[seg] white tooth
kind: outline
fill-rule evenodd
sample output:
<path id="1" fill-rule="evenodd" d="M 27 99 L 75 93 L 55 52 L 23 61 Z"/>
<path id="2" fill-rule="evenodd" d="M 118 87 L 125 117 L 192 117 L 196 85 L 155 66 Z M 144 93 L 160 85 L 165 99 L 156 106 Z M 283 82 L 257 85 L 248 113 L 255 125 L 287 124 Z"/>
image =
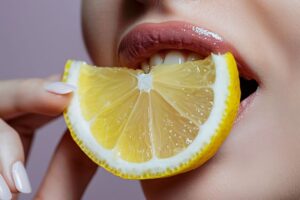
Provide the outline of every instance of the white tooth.
<path id="1" fill-rule="evenodd" d="M 146 73 L 149 73 L 150 71 L 150 67 L 148 62 L 146 61 L 144 61 L 141 65 L 142 70 Z"/>
<path id="2" fill-rule="evenodd" d="M 186 61 L 185 57 L 181 52 L 177 51 L 171 51 L 167 53 L 164 60 L 164 64 L 181 64 L 185 62 Z"/>
<path id="3" fill-rule="evenodd" d="M 191 61 L 200 60 L 201 59 L 199 55 L 195 53 L 190 53 L 188 56 L 187 61 Z"/>
<path id="4" fill-rule="evenodd" d="M 149 64 L 151 65 L 149 66 L 154 66 L 159 65 L 163 63 L 163 59 L 161 55 L 159 54 L 153 54 L 155 55 L 151 56 Z"/>

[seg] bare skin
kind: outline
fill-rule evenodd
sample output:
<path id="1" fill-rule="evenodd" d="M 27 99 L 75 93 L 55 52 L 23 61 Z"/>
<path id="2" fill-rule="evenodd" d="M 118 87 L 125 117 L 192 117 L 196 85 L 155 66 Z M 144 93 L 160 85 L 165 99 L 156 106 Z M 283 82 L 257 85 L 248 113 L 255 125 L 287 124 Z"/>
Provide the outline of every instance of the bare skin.
<path id="1" fill-rule="evenodd" d="M 144 1 L 140 4 L 133 1 L 95 1 L 83 2 L 83 26 L 88 49 L 92 58 L 97 65 L 118 65 L 116 51 L 118 44 L 124 35 L 136 25 L 147 22 L 159 22 L 176 20 L 189 22 L 209 29 L 218 33 L 231 43 L 235 47 L 257 75 L 260 86 L 253 103 L 235 126 L 229 137 L 216 156 L 204 166 L 189 173 L 170 178 L 145 181 L 141 182 L 147 199 L 273 199 L 300 199 L 300 170 L 299 147 L 300 135 L 297 127 L 300 122 L 297 114 L 300 110 L 298 103 L 300 99 L 299 80 L 299 70 L 300 62 L 298 54 L 300 50 L 300 40 L 298 36 L 300 32 L 299 13 L 300 3 L 296 1 L 290 1 L 270 0 L 266 1 L 246 0 L 242 1 L 236 0 L 224 1 L 176 0 Z"/>
<path id="2" fill-rule="evenodd" d="M 291 1 L 270 0 L 263 1 L 253 0 L 230 0 L 226 1 L 216 0 L 207 1 L 199 0 L 140 0 L 139 2 L 131 0 L 90 0 L 83 2 L 83 24 L 84 34 L 88 50 L 95 64 L 101 66 L 118 66 L 117 51 L 118 45 L 123 36 L 136 25 L 146 22 L 159 22 L 175 20 L 190 22 L 197 25 L 205 27 L 221 35 L 235 47 L 257 75 L 260 84 L 259 89 L 253 102 L 232 130 L 231 134 L 219 151 L 216 156 L 203 166 L 191 172 L 165 179 L 150 180 L 141 182 L 147 199 L 161 200 L 166 199 L 268 199 L 272 200 L 283 199 L 295 200 L 300 198 L 300 135 L 299 131 L 300 93 L 300 59 L 298 55 L 300 51 L 300 1 Z M 18 193 L 13 181 L 11 173 L 11 165 L 16 161 L 25 161 L 25 156 L 30 147 L 30 142 L 36 129 L 51 120 L 53 116 L 59 115 L 67 105 L 71 97 L 71 94 L 61 95 L 50 93 L 44 90 L 42 84 L 45 80 L 0 81 L 0 94 L 5 94 L 0 101 L 0 139 L 0 169 L 0 173 L 13 193 Z M 80 199 L 87 185 L 97 168 L 74 144 L 67 134 L 62 140 L 54 156 L 48 171 L 37 195 L 37 199 L 60 199 L 69 200 Z M 21 89 L 26 87 L 26 93 Z"/>
<path id="3" fill-rule="evenodd" d="M 0 104 L 0 174 L 5 181 L 12 194 L 13 199 L 17 199 L 17 194 L 22 191 L 18 190 L 14 181 L 12 171 L 12 165 L 18 161 L 25 163 L 34 135 L 35 131 L 61 114 L 70 101 L 72 95 L 70 93 L 61 95 L 46 91 L 44 87 L 49 84 L 60 79 L 59 76 L 55 76 L 45 79 L 10 80 L 0 82 L 0 93 L 5 95 L 1 97 Z M 88 183 L 90 178 L 97 168 L 79 149 L 73 142 L 67 133 L 63 138 L 59 146 L 49 169 L 50 174 L 55 171 L 53 176 L 46 176 L 47 181 L 42 186 L 40 191 L 37 195 L 37 199 L 45 199 L 44 194 L 49 198 L 57 197 L 57 199 L 64 199 L 65 192 L 68 192 L 67 198 L 72 199 L 78 199 L 83 193 L 85 188 Z M 79 166 L 90 169 L 82 177 L 73 175 L 81 170 Z M 67 169 L 68 173 L 63 170 L 56 170 L 58 166 Z M 52 183 L 53 187 L 47 187 L 48 182 Z M 54 196 L 51 193 L 53 188 L 55 189 Z M 48 188 L 46 193 L 42 188 Z M 63 188 L 70 188 L 70 190 L 66 190 Z"/>

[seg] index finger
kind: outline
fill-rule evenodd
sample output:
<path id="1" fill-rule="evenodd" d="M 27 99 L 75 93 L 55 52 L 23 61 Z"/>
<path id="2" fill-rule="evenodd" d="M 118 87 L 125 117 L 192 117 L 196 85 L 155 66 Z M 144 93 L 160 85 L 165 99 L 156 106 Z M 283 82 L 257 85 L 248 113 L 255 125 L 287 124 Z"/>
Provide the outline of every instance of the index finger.
<path id="1" fill-rule="evenodd" d="M 24 80 L 16 80 L 0 81 L 0 117 L 5 119 L 13 117 L 20 114 L 29 113 L 34 113 L 48 115 L 57 115 L 61 113 L 69 103 L 71 97 L 70 93 L 75 90 L 75 87 L 61 82 L 50 82 L 46 79 L 28 79 Z"/>

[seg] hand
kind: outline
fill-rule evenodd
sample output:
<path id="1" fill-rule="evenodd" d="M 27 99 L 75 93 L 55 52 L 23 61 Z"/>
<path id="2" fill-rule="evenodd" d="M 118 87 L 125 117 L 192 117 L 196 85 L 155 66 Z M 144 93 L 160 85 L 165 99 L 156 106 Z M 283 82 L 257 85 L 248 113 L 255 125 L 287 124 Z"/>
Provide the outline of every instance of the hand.
<path id="1" fill-rule="evenodd" d="M 31 193 L 31 187 L 24 165 L 27 156 L 36 130 L 61 114 L 70 101 L 72 92 L 75 88 L 66 84 L 52 81 L 56 81 L 60 78 L 57 76 L 46 79 L 39 79 L 17 80 L 0 81 L 0 200 L 5 199 L 17 198 L 17 193 Z M 92 176 L 97 167 L 89 161 L 70 139 L 69 134 L 65 134 L 55 154 L 48 173 L 42 186 L 38 193 L 37 198 L 44 199 L 79 199 L 83 192 L 84 187 Z M 84 171 L 85 165 L 88 169 L 91 173 L 79 173 Z"/>

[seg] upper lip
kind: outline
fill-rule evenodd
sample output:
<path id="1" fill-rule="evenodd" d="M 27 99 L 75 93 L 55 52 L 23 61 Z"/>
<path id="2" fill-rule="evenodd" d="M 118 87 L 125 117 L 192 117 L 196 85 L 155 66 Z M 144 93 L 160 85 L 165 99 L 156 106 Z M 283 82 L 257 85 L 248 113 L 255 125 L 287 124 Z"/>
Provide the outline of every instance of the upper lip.
<path id="1" fill-rule="evenodd" d="M 121 41 L 118 48 L 118 58 L 121 65 L 133 68 L 137 68 L 141 62 L 153 55 L 153 54 L 162 50 L 171 49 L 188 50 L 196 53 L 203 57 L 210 55 L 211 53 L 220 54 L 230 52 L 235 56 L 239 67 L 239 73 L 246 78 L 253 78 L 253 73 L 243 60 L 236 49 L 231 44 L 226 41 L 218 34 L 201 27 L 186 22 L 170 21 L 172 22 L 154 23 L 146 23 L 138 25 L 125 35 Z"/>

